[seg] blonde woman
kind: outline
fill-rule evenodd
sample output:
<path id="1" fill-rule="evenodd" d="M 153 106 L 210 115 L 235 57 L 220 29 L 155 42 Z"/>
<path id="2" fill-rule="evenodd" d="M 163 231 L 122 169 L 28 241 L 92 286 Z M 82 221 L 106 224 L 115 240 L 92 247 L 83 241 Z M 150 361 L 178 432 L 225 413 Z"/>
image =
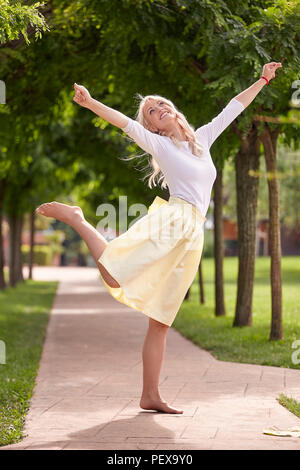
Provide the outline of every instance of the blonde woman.
<path id="1" fill-rule="evenodd" d="M 195 130 L 169 99 L 154 95 L 141 97 L 136 121 L 92 98 L 85 87 L 74 84 L 75 92 L 74 101 L 124 131 L 144 150 L 152 156 L 151 164 L 152 170 L 148 183 L 150 187 L 158 182 L 163 187 L 168 186 L 170 194 L 169 201 L 156 197 L 148 210 L 148 214 L 140 218 L 125 232 L 108 243 L 85 219 L 79 206 L 70 206 L 56 202 L 46 203 L 37 208 L 36 212 L 48 217 L 53 217 L 70 225 L 76 230 L 86 243 L 99 269 L 102 280 L 109 293 L 117 300 L 149 316 L 149 325 L 143 348 L 143 387 L 140 405 L 142 409 L 171 413 L 184 413 L 166 404 L 159 393 L 159 380 L 165 349 L 167 331 L 173 322 L 188 289 L 192 283 L 197 271 L 201 257 L 204 239 L 204 225 L 216 172 L 209 150 L 216 139 L 245 108 L 251 103 L 262 88 L 275 76 L 275 71 L 282 63 L 271 62 L 263 67 L 263 75 L 248 88 L 233 98 L 221 112 L 210 122 Z"/>

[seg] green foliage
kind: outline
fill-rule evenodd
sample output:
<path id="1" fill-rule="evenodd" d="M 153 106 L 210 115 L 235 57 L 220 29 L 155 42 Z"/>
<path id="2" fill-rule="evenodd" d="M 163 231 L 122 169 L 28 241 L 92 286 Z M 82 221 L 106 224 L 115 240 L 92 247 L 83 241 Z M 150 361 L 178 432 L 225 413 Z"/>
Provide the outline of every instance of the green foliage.
<path id="1" fill-rule="evenodd" d="M 40 245 L 35 245 L 34 248 L 34 261 L 33 259 L 34 264 L 41 266 L 49 266 L 52 264 L 53 256 L 53 249 L 51 245 L 44 245 L 46 246 Z M 23 261 L 24 265 L 29 263 L 29 258 L 30 246 L 28 245 L 22 245 L 21 249 L 22 251 Z"/>
<path id="2" fill-rule="evenodd" d="M 61 200 L 62 195 L 76 192 L 77 199 L 82 200 L 94 220 L 97 206 L 108 199 L 117 203 L 117 194 L 127 194 L 130 204 L 137 201 L 149 204 L 161 190 L 151 191 L 142 179 L 147 162 L 144 157 L 138 162 L 122 162 L 120 157 L 138 153 L 137 147 L 128 143 L 121 131 L 106 123 L 72 101 L 74 82 L 83 83 L 95 98 L 132 117 L 136 110 L 134 94 L 158 93 L 171 99 L 195 128 L 211 120 L 232 97 L 250 85 L 260 73 L 265 61 L 286 58 L 283 69 L 269 87 L 265 87 L 252 105 L 237 119 L 239 127 L 246 132 L 250 125 L 254 114 L 260 113 L 286 116 L 290 110 L 291 83 L 296 78 L 299 68 L 299 8 L 296 2 L 281 3 L 279 8 L 271 0 L 264 9 L 260 1 L 246 2 L 159 0 L 92 0 L 64 1 L 54 0 L 51 4 L 49 19 L 49 32 L 28 47 L 24 42 L 17 47 L 0 48 L 1 77 L 7 84 L 7 105 L 0 107 L 0 178 L 6 181 L 6 192 L 4 208 L 6 212 L 27 211 L 50 199 Z M 215 163 L 222 166 L 226 158 L 235 155 L 240 143 L 231 128 L 223 133 L 211 150 Z M 288 141 L 300 142 L 297 126 L 282 122 L 281 128 Z"/>
<path id="3" fill-rule="evenodd" d="M 46 4 L 38 2 L 31 5 L 25 5 L 20 2 L 12 2 L 8 0 L 0 0 L 0 9 L 1 13 L 0 18 L 0 43 L 3 43 L 14 40 L 19 38 L 20 32 L 24 37 L 26 44 L 30 44 L 30 41 L 28 37 L 27 30 L 28 26 L 33 27 L 36 39 L 40 39 L 42 36 L 42 32 L 49 30 L 44 17 L 38 10 Z"/>

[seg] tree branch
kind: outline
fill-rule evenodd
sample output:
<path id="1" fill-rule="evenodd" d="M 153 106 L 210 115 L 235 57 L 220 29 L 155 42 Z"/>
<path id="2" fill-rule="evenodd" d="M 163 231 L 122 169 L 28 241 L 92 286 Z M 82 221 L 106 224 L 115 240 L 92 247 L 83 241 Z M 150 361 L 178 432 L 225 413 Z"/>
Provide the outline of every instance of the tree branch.
<path id="1" fill-rule="evenodd" d="M 203 73 L 204 73 L 199 67 L 199 65 L 195 59 L 191 59 L 189 63 L 190 63 L 190 64 L 202 78 L 205 83 L 210 83 L 210 80 L 206 78 L 203 77 Z"/>
<path id="2" fill-rule="evenodd" d="M 18 48 L 20 46 L 25 43 L 25 39 L 23 35 L 20 35 L 19 39 L 12 40 L 7 43 L 2 44 L 0 45 L 0 49 L 3 48 L 8 48 L 14 50 Z M 53 12 L 51 6 L 47 5 L 44 9 L 43 11 L 42 7 L 40 12 L 46 20 L 46 24 L 48 19 L 52 17 Z M 28 25 L 27 30 L 27 34 L 29 40 L 34 34 L 36 30 L 36 26 L 34 26 Z"/>
<path id="3" fill-rule="evenodd" d="M 255 120 L 253 121 L 268 122 L 277 123 L 281 124 L 290 123 L 299 123 L 299 119 L 295 118 L 283 119 L 279 117 L 266 116 L 262 115 L 254 115 L 253 119 Z"/>

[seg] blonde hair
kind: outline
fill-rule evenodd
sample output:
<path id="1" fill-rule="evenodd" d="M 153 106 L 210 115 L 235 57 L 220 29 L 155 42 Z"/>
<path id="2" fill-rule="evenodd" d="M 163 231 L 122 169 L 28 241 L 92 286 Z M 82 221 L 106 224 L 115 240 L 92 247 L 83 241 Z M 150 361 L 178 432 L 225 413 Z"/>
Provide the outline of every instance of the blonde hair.
<path id="1" fill-rule="evenodd" d="M 148 130 L 151 131 L 149 122 L 147 120 L 143 111 L 146 103 L 149 99 L 164 101 L 166 103 L 172 108 L 176 116 L 175 119 L 184 134 L 186 141 L 188 141 L 190 149 L 195 156 L 201 157 L 203 153 L 203 148 L 196 138 L 194 128 L 193 126 L 189 124 L 185 117 L 175 106 L 171 101 L 159 95 L 151 95 L 143 96 L 137 93 L 136 98 L 139 102 L 139 106 L 135 118 L 140 124 Z M 151 154 L 151 158 L 146 169 L 150 169 L 150 173 L 144 176 L 143 180 L 149 177 L 148 182 L 150 189 L 160 183 L 162 188 L 167 188 L 167 181 L 155 158 Z M 157 134 L 168 137 L 172 140 L 176 147 L 181 148 L 182 142 L 172 135 L 162 131 L 158 131 Z M 136 155 L 125 160 L 131 160 L 134 158 L 141 157 L 146 154 Z"/>

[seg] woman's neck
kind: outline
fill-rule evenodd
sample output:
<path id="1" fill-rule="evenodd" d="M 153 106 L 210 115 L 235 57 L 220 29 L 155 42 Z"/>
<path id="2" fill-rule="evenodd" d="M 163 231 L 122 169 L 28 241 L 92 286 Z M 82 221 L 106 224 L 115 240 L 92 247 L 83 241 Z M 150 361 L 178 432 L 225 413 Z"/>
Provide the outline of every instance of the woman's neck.
<path id="1" fill-rule="evenodd" d="M 186 137 L 181 127 L 177 124 L 178 125 L 174 126 L 170 132 L 170 134 L 178 140 L 181 141 L 186 141 Z"/>

